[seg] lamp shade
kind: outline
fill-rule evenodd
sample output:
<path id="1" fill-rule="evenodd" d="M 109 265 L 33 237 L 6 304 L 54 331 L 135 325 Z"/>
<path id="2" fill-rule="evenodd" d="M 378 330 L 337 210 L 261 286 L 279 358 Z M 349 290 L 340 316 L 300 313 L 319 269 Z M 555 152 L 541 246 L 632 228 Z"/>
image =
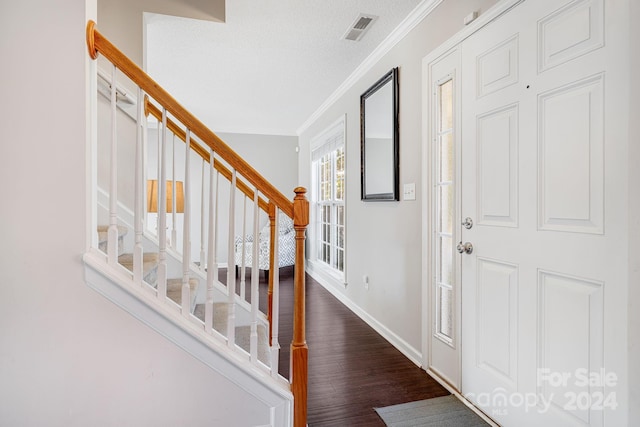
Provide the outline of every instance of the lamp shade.
<path id="1" fill-rule="evenodd" d="M 152 213 L 158 213 L 158 180 L 147 180 L 147 212 Z M 184 197 L 183 182 L 179 181 L 176 181 L 176 213 L 184 213 Z M 173 213 L 173 181 L 166 181 L 166 213 Z"/>

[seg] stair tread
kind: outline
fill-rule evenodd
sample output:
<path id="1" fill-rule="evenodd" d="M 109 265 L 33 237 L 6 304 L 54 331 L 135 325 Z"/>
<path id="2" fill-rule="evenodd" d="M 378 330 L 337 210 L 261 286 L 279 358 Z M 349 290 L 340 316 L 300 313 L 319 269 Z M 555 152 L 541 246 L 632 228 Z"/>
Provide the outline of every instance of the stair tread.
<path id="1" fill-rule="evenodd" d="M 125 234 L 128 232 L 128 228 L 126 226 L 118 225 L 117 226 L 119 234 Z M 100 232 L 107 232 L 110 225 L 98 225 L 97 227 L 97 231 Z"/>
<path id="2" fill-rule="evenodd" d="M 97 228 L 99 242 L 102 242 L 107 240 L 109 225 L 99 225 Z M 128 229 L 127 227 L 118 225 L 117 227 L 118 231 L 118 236 L 119 238 L 124 236 L 128 233 Z"/>
<path id="3" fill-rule="evenodd" d="M 106 253 L 108 244 L 108 233 L 109 225 L 101 225 L 97 227 L 98 235 L 98 248 Z M 128 233 L 128 228 L 123 226 L 117 226 L 118 231 L 117 248 L 117 253 L 122 253 L 124 245 L 124 236 Z"/>
<path id="4" fill-rule="evenodd" d="M 268 333 L 266 327 L 261 324 L 257 324 L 258 346 L 258 360 L 259 360 L 268 366 L 270 365 L 269 360 Z M 239 326 L 235 328 L 236 334 L 235 340 L 237 345 L 245 350 L 245 351 L 250 352 L 250 345 L 251 325 L 245 325 L 243 326 Z"/>
<path id="5" fill-rule="evenodd" d="M 214 311 L 213 326 L 215 330 L 226 336 L 228 307 L 228 303 L 222 302 L 217 302 L 213 304 Z M 269 357 L 268 331 L 264 324 L 258 323 L 258 359 L 268 366 L 270 366 Z M 236 335 L 236 344 L 249 353 L 250 348 L 250 341 L 251 325 L 243 325 L 235 327 Z M 204 322 L 205 312 L 205 304 L 197 304 L 193 314 Z"/>
<path id="6" fill-rule="evenodd" d="M 172 279 L 167 279 L 167 288 L 168 290 L 172 290 L 181 289 L 182 285 L 182 278 L 170 278 Z M 199 283 L 199 280 L 195 278 L 190 278 L 189 281 L 190 286 L 192 289 L 196 287 Z"/>
<path id="7" fill-rule="evenodd" d="M 168 297 L 178 304 L 181 304 L 182 300 L 182 278 L 173 278 L 171 279 L 167 279 L 167 297 Z M 195 297 L 194 293 L 196 289 L 199 284 L 199 280 L 195 278 L 189 278 L 189 285 L 192 297 Z"/>
<path id="8" fill-rule="evenodd" d="M 157 253 L 143 253 L 143 270 L 145 273 L 151 270 L 156 267 L 158 263 L 159 257 Z M 133 253 L 126 253 L 118 256 L 118 262 L 123 266 L 129 270 L 133 271 Z"/>
<path id="9" fill-rule="evenodd" d="M 143 278 L 149 285 L 155 286 L 157 279 L 157 274 L 159 255 L 156 253 L 143 253 Z M 119 263 L 133 273 L 133 254 L 129 253 L 124 254 L 119 256 L 118 261 Z"/>

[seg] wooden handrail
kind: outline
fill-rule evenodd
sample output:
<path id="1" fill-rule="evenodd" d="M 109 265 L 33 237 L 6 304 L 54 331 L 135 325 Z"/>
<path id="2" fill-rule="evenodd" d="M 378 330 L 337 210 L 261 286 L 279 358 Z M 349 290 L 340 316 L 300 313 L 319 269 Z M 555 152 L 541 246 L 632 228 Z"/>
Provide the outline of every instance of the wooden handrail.
<path id="1" fill-rule="evenodd" d="M 167 128 L 181 140 L 186 143 L 186 131 L 169 118 L 166 119 Z M 145 113 L 151 115 L 161 122 L 162 119 L 162 113 L 145 95 Z M 252 201 L 254 198 L 254 192 L 243 180 L 237 180 L 236 187 Z M 205 162 L 211 162 L 210 153 L 197 143 L 190 146 Z M 231 181 L 232 173 L 227 167 L 218 161 L 214 160 L 214 168 L 224 176 L 227 180 Z M 264 211 L 268 213 L 269 211 L 269 203 L 259 196 L 259 207 Z"/>
<path id="2" fill-rule="evenodd" d="M 242 158 L 212 131 L 174 99 L 171 95 L 150 77 L 137 65 L 127 57 L 96 29 L 94 21 L 89 21 L 86 30 L 86 38 L 90 57 L 95 59 L 99 53 L 103 55 L 123 73 L 166 109 L 170 113 L 202 141 L 222 157 L 238 172 L 254 186 L 259 189 L 265 196 L 289 216 L 293 218 L 293 203 Z"/>

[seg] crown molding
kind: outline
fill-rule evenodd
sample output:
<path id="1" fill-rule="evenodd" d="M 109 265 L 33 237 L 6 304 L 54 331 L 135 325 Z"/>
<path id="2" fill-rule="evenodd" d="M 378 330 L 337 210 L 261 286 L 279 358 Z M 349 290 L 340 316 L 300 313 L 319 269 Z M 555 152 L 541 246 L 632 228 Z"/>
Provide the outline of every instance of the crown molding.
<path id="1" fill-rule="evenodd" d="M 423 0 L 383 41 L 351 74 L 297 130 L 298 137 L 311 126 L 323 114 L 360 79 L 385 55 L 440 4 L 444 0 Z"/>

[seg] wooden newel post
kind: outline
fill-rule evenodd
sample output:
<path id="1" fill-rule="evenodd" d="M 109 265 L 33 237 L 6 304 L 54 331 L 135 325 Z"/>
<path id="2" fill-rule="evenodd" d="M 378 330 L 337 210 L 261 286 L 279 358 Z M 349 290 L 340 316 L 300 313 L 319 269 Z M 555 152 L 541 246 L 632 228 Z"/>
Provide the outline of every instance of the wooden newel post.
<path id="1" fill-rule="evenodd" d="M 273 303 L 273 285 L 277 267 L 274 262 L 275 258 L 274 256 L 275 252 L 276 226 L 275 219 L 276 211 L 276 207 L 274 203 L 270 201 L 268 214 L 270 223 L 270 256 L 269 263 L 268 286 L 268 311 L 267 315 L 269 324 L 269 345 L 272 346 L 272 323 L 273 315 L 272 317 Z"/>
<path id="2" fill-rule="evenodd" d="M 307 406 L 308 348 L 306 343 L 305 330 L 305 236 L 307 226 L 309 222 L 309 203 L 306 197 L 306 188 L 298 187 L 294 190 L 296 194 L 293 203 L 293 214 L 294 228 L 296 232 L 296 245 L 294 287 L 294 309 L 293 340 L 291 344 L 291 364 L 290 368 L 292 392 L 294 396 L 294 427 L 306 427 L 307 413 Z"/>

